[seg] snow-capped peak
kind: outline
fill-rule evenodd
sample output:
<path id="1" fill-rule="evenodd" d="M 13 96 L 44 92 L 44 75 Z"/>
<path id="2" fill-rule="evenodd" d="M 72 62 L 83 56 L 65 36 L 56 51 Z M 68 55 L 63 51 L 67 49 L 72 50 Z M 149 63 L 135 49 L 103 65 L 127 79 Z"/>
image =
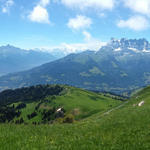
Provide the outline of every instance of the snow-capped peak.
<path id="1" fill-rule="evenodd" d="M 110 42 L 108 42 L 107 46 L 111 47 L 111 48 L 116 52 L 124 51 L 122 52 L 128 51 L 139 53 L 146 52 L 150 52 L 150 43 L 145 39 L 127 39 L 123 38 L 119 40 L 118 40 L 114 38 L 112 38 Z"/>

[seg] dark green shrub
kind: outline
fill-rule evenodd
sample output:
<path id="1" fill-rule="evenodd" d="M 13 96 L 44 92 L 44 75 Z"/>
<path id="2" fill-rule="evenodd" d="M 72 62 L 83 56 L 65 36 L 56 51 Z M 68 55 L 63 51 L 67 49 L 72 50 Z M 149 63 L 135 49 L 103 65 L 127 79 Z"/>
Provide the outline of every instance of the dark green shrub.
<path id="1" fill-rule="evenodd" d="M 65 116 L 63 122 L 64 123 L 73 123 L 74 121 L 74 116 L 71 114 L 69 114 Z"/>

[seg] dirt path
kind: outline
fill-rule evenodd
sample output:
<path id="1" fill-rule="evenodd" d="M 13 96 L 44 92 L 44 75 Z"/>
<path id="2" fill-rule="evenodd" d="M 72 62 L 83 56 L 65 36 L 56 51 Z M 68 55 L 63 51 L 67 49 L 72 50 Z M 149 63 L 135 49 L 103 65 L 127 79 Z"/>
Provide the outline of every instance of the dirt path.
<path id="1" fill-rule="evenodd" d="M 112 112 L 118 109 L 119 109 L 129 102 L 130 101 L 127 101 L 123 103 L 118 106 L 115 107 L 103 113 L 95 118 L 92 122 L 94 121 L 94 122 L 98 120 L 101 120 L 103 116 L 108 115 Z"/>
<path id="2" fill-rule="evenodd" d="M 100 115 L 101 117 L 107 115 L 113 111 L 114 111 L 121 108 L 122 107 L 130 101 L 127 101 L 125 102 L 120 105 L 116 107 L 111 109 L 112 110 L 109 110 L 106 112 Z"/>

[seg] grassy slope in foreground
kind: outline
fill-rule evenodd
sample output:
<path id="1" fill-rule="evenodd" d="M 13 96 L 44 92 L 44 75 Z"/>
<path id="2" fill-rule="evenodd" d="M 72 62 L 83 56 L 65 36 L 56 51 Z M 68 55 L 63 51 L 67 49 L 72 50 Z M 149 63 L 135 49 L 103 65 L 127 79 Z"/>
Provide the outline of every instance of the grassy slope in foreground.
<path id="1" fill-rule="evenodd" d="M 73 124 L 53 125 L 49 126 L 47 125 L 35 126 L 29 125 L 31 126 L 22 126 L 24 125 L 19 126 L 11 125 L 0 125 L 0 139 L 1 137 L 0 145 L 2 149 L 10 149 L 10 145 L 12 149 L 17 149 L 21 147 L 25 150 L 28 149 L 48 149 L 57 150 L 61 149 L 68 150 L 74 150 L 78 149 L 83 150 L 92 150 L 90 149 L 99 150 L 99 149 L 106 150 L 150 150 L 150 116 L 149 118 L 150 110 L 150 87 L 148 87 L 134 95 L 129 102 L 130 103 L 125 104 L 122 108 L 116 109 L 109 114 L 101 117 L 101 112 L 83 121 Z M 145 104 L 140 107 L 136 105 L 141 101 L 144 100 Z"/>
<path id="2" fill-rule="evenodd" d="M 0 125 L 0 145 L 1 149 L 9 150 L 10 148 L 15 150 L 16 149 L 20 149 L 25 150 L 30 149 L 34 149 L 41 150 L 39 149 L 48 150 L 78 150 L 76 149 L 83 150 L 150 150 L 150 116 L 149 118 L 150 110 L 150 86 L 141 91 L 137 94 L 131 98 L 131 101 L 123 106 L 122 108 L 116 109 L 109 114 L 101 117 L 101 113 L 94 115 L 88 119 L 74 124 L 50 125 L 45 125 L 35 126 L 31 125 L 27 126 L 21 125 L 15 126 L 17 125 Z M 134 106 L 132 105 L 137 104 L 142 100 L 146 101 L 144 105 L 140 107 L 138 106 Z"/>

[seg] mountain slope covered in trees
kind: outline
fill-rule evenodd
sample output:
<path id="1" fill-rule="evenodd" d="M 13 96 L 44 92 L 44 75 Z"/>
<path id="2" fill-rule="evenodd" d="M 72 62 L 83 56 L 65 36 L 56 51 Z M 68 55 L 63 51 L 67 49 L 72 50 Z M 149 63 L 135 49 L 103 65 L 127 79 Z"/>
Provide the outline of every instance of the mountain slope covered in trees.
<path id="1" fill-rule="evenodd" d="M 86 118 L 98 112 L 103 112 L 116 106 L 120 104 L 124 99 L 120 97 L 108 94 L 96 93 L 72 87 L 60 85 L 39 85 L 13 90 L 7 90 L 0 93 L 0 123 L 12 123 L 21 124 L 25 123 L 36 124 L 44 124 L 57 122 L 64 123 L 66 122 L 71 123 L 75 120 Z"/>

